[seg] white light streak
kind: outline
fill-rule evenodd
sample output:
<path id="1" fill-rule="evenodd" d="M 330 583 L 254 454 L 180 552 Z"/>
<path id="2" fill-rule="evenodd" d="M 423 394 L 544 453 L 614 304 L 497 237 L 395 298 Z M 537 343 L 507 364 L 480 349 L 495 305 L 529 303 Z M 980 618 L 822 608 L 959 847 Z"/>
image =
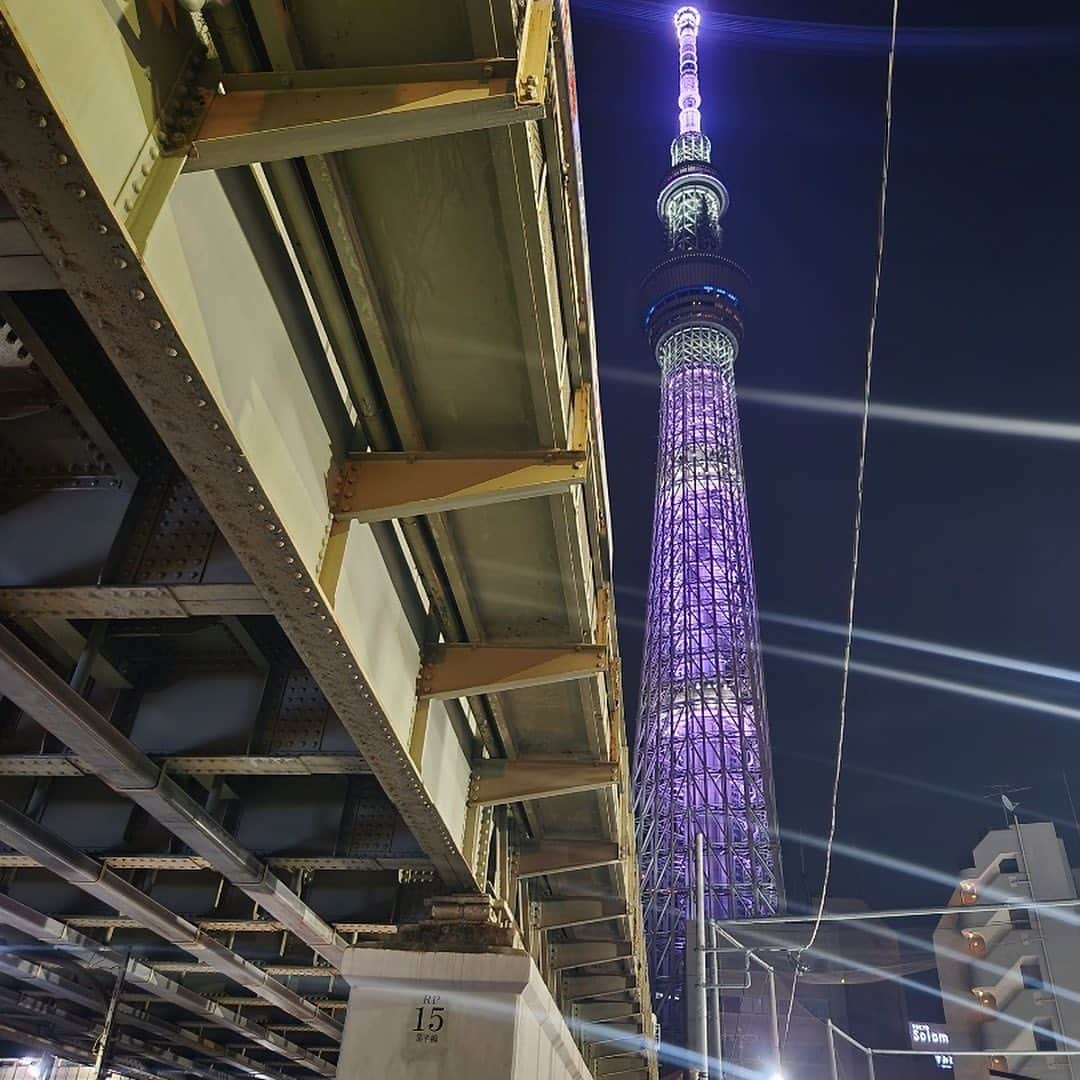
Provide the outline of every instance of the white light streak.
<path id="1" fill-rule="evenodd" d="M 874 401 L 870 408 L 871 419 L 991 435 L 1080 443 L 1080 423 L 1003 416 L 880 402 Z M 796 392 L 769 390 L 761 388 L 745 387 L 738 392 L 741 401 L 820 414 L 861 417 L 863 404 L 857 400 Z"/>
<path id="2" fill-rule="evenodd" d="M 896 422 L 917 426 L 968 432 L 993 436 L 1017 437 L 1080 444 L 1080 423 L 988 414 L 875 401 L 870 404 L 871 420 Z M 785 391 L 743 386 L 738 391 L 739 401 L 811 413 L 857 418 L 862 416 L 863 403 L 856 399 L 811 394 L 799 391 Z M 649 387 L 658 386 L 658 377 L 646 371 L 606 365 L 601 373 L 604 381 Z"/>
<path id="3" fill-rule="evenodd" d="M 950 693 L 1072 720 L 1080 721 L 1080 709 L 1018 694 L 1001 691 L 977 685 L 859 661 L 852 661 L 851 670 L 881 678 Z M 821 653 L 775 645 L 764 645 L 764 651 L 772 655 L 818 665 L 839 668 L 842 662 L 840 657 Z"/>
<path id="4" fill-rule="evenodd" d="M 1051 679 L 1080 684 L 1080 672 L 1065 668 L 945 644 L 901 635 L 863 629 L 855 629 L 855 638 L 894 647 Z M 763 621 L 835 635 L 843 635 L 846 628 L 837 623 L 774 612 L 762 611 L 760 616 Z"/>

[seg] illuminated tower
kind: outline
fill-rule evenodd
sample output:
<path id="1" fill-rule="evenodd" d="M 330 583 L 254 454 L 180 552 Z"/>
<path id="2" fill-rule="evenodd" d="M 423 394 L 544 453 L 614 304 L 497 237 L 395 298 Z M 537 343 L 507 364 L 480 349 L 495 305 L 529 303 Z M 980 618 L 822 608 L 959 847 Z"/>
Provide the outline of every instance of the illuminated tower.
<path id="1" fill-rule="evenodd" d="M 686 921 L 692 906 L 695 837 L 705 836 L 706 917 L 765 916 L 776 912 L 781 886 L 756 600 L 733 368 L 743 333 L 744 271 L 720 253 L 729 195 L 710 161 L 710 141 L 702 132 L 697 59 L 698 11 L 684 6 L 674 15 L 679 44 L 680 130 L 671 147 L 672 167 L 662 185 L 656 209 L 666 230 L 668 253 L 642 284 L 646 331 L 661 371 L 660 431 L 642 689 L 634 772 L 638 846 L 652 985 L 665 1042 L 684 1038 L 683 996 Z"/>

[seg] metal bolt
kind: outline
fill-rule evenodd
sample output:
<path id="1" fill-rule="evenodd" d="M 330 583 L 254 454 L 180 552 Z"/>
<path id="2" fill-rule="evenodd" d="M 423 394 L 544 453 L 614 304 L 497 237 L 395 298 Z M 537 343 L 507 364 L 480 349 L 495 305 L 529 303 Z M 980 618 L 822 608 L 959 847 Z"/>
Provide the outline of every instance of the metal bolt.
<path id="1" fill-rule="evenodd" d="M 43 129 L 48 125 L 47 117 L 41 113 L 33 113 L 31 119 L 33 124 L 37 127 Z"/>
<path id="2" fill-rule="evenodd" d="M 165 354 L 171 357 L 178 357 L 178 352 L 175 348 L 171 346 L 167 346 L 165 349 Z"/>
<path id="3" fill-rule="evenodd" d="M 25 78 L 16 73 L 13 72 L 8 75 L 8 81 L 15 89 L 20 90 L 25 89 L 27 85 Z"/>
<path id="4" fill-rule="evenodd" d="M 77 200 L 84 200 L 87 196 L 88 192 L 85 188 L 77 185 L 71 185 L 69 189 Z"/>
<path id="5" fill-rule="evenodd" d="M 140 302 L 145 300 L 146 296 L 145 292 L 140 288 L 136 287 L 131 290 L 131 295 L 133 299 Z"/>
<path id="6" fill-rule="evenodd" d="M 196 403 L 198 408 L 202 408 L 206 407 L 207 403 L 206 399 L 198 399 Z"/>
<path id="7" fill-rule="evenodd" d="M 63 167 L 69 164 L 69 156 L 62 152 L 58 152 L 55 156 L 54 160 L 58 166 Z"/>
<path id="8" fill-rule="evenodd" d="M 108 231 L 108 226 L 102 223 L 97 224 L 97 230 L 100 235 L 107 235 L 109 230 Z"/>
<path id="9" fill-rule="evenodd" d="M 122 270 L 126 269 L 128 266 L 127 260 L 119 256 L 114 259 L 114 265 L 117 269 Z"/>

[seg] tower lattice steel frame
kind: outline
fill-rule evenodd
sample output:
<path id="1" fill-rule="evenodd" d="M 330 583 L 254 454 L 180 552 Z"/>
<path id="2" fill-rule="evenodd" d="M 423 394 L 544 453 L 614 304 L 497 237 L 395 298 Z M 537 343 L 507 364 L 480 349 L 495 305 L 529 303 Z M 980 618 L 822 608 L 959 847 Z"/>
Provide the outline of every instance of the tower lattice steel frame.
<path id="1" fill-rule="evenodd" d="M 775 913 L 782 893 L 756 599 L 733 367 L 743 332 L 741 297 L 747 283 L 744 271 L 720 253 L 728 193 L 710 162 L 711 146 L 701 127 L 696 43 L 701 15 L 692 7 L 676 11 L 680 72 L 680 132 L 671 145 L 672 169 L 664 180 L 656 210 L 667 231 L 668 255 L 644 280 L 645 329 L 661 370 L 660 433 L 641 700 L 634 768 L 636 814 L 645 922 L 654 999 L 666 1042 L 685 1037 L 684 988 L 686 922 L 691 913 L 695 836 L 705 836 L 706 917 L 766 916 Z"/>

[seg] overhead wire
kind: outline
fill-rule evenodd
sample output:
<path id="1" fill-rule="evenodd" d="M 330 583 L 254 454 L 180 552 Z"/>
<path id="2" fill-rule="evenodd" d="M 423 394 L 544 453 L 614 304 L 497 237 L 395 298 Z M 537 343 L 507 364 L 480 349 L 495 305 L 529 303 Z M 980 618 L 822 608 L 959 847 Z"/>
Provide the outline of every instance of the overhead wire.
<path id="1" fill-rule="evenodd" d="M 838 819 L 839 792 L 842 773 L 847 722 L 847 709 L 854 633 L 855 607 L 860 560 L 865 478 L 873 368 L 884 252 L 887 197 L 891 155 L 894 74 L 899 6 L 899 0 L 893 0 L 887 66 L 880 190 L 878 210 L 875 266 L 867 341 L 862 412 L 856 486 L 856 501 L 853 532 L 846 629 L 842 663 L 838 737 L 831 796 L 830 821 L 826 843 L 822 887 L 814 923 L 808 941 L 797 950 L 791 990 L 785 1022 L 783 1042 L 787 1041 L 796 998 L 802 956 L 814 948 L 823 920 L 831 875 L 833 851 Z"/>

